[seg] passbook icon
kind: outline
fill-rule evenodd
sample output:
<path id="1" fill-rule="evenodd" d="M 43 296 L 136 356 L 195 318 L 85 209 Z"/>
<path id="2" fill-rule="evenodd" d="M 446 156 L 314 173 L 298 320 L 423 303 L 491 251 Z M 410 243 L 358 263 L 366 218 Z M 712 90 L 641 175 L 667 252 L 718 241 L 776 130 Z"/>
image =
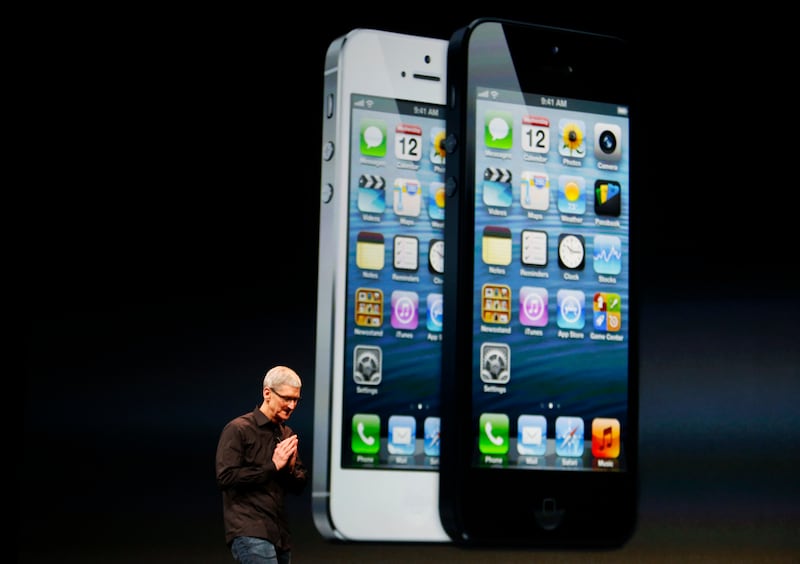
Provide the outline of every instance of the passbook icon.
<path id="1" fill-rule="evenodd" d="M 484 228 L 482 240 L 482 259 L 484 263 L 492 265 L 508 265 L 511 263 L 512 251 L 512 242 L 510 229 L 498 226 L 488 226 Z"/>
<path id="2" fill-rule="evenodd" d="M 356 245 L 356 265 L 360 268 L 370 270 L 381 270 L 384 266 L 384 236 L 380 233 L 363 231 L 358 233 Z"/>

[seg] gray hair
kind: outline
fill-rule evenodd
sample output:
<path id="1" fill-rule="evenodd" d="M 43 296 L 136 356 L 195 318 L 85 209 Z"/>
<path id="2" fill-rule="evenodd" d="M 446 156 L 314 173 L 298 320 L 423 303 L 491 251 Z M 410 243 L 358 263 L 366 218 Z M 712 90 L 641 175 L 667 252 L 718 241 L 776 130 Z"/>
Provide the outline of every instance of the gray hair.
<path id="1" fill-rule="evenodd" d="M 268 371 L 265 375 L 263 383 L 263 388 L 277 388 L 284 385 L 299 388 L 302 386 L 301 380 L 298 374 L 293 370 L 285 366 L 275 366 Z"/>

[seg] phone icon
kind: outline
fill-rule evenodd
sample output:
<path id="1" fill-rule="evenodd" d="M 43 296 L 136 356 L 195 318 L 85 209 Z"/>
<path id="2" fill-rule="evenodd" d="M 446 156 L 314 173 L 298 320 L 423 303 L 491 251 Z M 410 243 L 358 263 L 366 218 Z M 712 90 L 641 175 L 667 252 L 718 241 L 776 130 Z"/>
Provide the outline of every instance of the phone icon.
<path id="1" fill-rule="evenodd" d="M 509 419 L 506 414 L 494 413 L 482 413 L 479 422 L 479 449 L 482 454 L 506 454 L 509 449 Z"/>
<path id="2" fill-rule="evenodd" d="M 374 454 L 378 452 L 380 448 L 380 442 L 379 438 L 380 428 L 380 419 L 378 415 L 374 414 L 354 414 L 352 421 L 352 431 L 351 448 L 354 453 L 365 454 Z"/>

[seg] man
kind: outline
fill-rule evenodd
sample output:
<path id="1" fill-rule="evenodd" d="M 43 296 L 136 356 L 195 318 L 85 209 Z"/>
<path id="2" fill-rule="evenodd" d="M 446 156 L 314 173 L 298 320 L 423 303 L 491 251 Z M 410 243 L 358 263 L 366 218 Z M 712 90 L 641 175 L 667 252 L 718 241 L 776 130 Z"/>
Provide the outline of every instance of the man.
<path id="1" fill-rule="evenodd" d="M 300 399 L 301 379 L 294 370 L 284 366 L 276 366 L 267 372 L 263 382 L 262 403 L 251 412 L 233 419 L 222 430 L 216 453 L 216 481 L 222 492 L 225 538 L 235 559 L 244 564 L 289 564 L 291 560 L 291 540 L 284 503 L 285 492 L 300 494 L 308 480 L 307 470 L 298 455 L 298 437 L 286 423 L 293 413 Z"/>

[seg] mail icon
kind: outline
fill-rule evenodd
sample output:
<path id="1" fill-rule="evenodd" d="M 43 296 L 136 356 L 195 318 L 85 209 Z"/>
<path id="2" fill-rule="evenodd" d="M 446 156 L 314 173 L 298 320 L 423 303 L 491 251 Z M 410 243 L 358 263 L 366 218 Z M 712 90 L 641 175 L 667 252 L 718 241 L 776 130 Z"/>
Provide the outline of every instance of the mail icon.
<path id="1" fill-rule="evenodd" d="M 482 258 L 484 263 L 492 265 L 501 265 L 506 266 L 511 263 L 512 251 L 512 242 L 510 229 L 498 226 L 488 226 L 484 228 L 482 242 Z"/>
<path id="2" fill-rule="evenodd" d="M 520 415 L 518 419 L 518 434 L 517 449 L 519 454 L 526 455 L 544 455 L 546 452 L 547 441 L 546 437 L 547 429 L 547 423 L 545 417 L 540 415 Z"/>
<path id="3" fill-rule="evenodd" d="M 387 446 L 389 454 L 406 455 L 412 455 L 415 451 L 416 441 L 415 437 L 416 429 L 416 422 L 413 416 L 392 415 L 389 419 L 388 426 L 388 432 L 389 434 Z"/>
<path id="4" fill-rule="evenodd" d="M 541 432 L 541 428 L 536 426 L 532 427 L 522 427 L 522 440 L 523 444 L 534 445 L 540 445 L 542 440 Z"/>

